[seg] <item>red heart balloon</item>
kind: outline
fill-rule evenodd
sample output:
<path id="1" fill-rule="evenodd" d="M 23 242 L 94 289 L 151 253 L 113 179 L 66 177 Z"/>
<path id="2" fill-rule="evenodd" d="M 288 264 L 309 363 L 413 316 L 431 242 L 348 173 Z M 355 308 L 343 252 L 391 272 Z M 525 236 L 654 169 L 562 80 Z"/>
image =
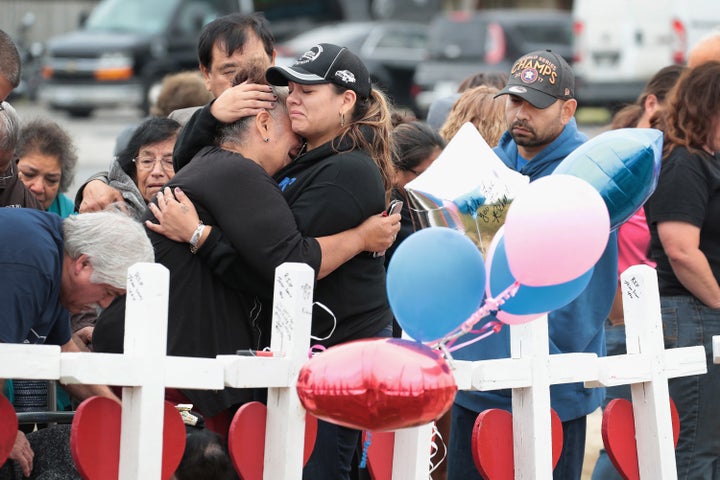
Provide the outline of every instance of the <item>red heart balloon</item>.
<path id="1" fill-rule="evenodd" d="M 4 464 L 8 457 L 14 445 L 18 431 L 18 420 L 13 406 L 7 398 L 0 394 L 0 467 Z"/>
<path id="2" fill-rule="evenodd" d="M 263 480 L 267 410 L 265 405 L 259 402 L 250 402 L 241 406 L 236 413 L 231 423 L 228 436 L 228 443 L 229 453 L 236 470 L 243 480 Z M 318 422 L 314 416 L 306 414 L 303 466 L 307 463 L 314 447 L 317 434 Z"/>
<path id="3" fill-rule="evenodd" d="M 392 430 L 425 424 L 439 417 L 451 407 L 457 388 L 454 377 L 440 353 L 418 342 L 394 338 L 390 339 L 368 339 L 355 341 L 332 347 L 308 361 L 300 371 L 297 386 L 298 395 L 305 409 L 319 418 L 335 424 L 357 429 L 374 431 Z"/>
<path id="4" fill-rule="evenodd" d="M 602 436 L 605 448 L 611 461 L 617 470 L 628 480 L 640 480 L 633 410 L 632 403 L 625 399 L 614 399 L 608 403 L 604 410 L 601 428 Z M 670 406 L 674 445 L 676 448 L 679 438 L 679 431 L 680 425 L 678 412 L 672 399 L 670 399 Z"/>
<path id="5" fill-rule="evenodd" d="M 491 480 L 514 480 L 513 428 L 511 412 L 500 409 L 489 409 L 480 413 L 475 422 L 472 437 L 472 452 L 475 465 L 484 478 Z M 562 422 L 555 411 L 551 409 L 552 449 L 552 464 L 554 469 L 562 453 L 563 437 Z"/>
<path id="6" fill-rule="evenodd" d="M 79 473 L 86 480 L 110 480 L 118 478 L 119 469 L 121 419 L 121 405 L 108 398 L 102 397 L 92 397 L 82 402 L 76 410 L 71 428 L 71 453 Z M 167 480 L 173 475 L 183 456 L 186 438 L 185 427 L 180 414 L 172 404 L 165 402 L 164 413 L 162 480 Z"/>

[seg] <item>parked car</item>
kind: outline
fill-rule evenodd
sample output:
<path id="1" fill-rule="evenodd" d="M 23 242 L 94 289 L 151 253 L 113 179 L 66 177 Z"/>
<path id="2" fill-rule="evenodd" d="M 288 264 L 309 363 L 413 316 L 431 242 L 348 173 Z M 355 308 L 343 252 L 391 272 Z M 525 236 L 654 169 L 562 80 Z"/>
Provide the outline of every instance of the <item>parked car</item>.
<path id="1" fill-rule="evenodd" d="M 421 23 L 398 21 L 378 21 L 374 22 L 349 22 L 326 25 L 310 30 L 276 46 L 278 54 L 275 63 L 288 65 L 317 43 L 331 43 L 347 47 L 361 58 L 367 67 L 374 85 L 385 91 L 396 106 L 410 108 L 414 107 L 410 92 L 411 85 L 416 66 L 424 58 L 427 44 L 427 25 Z"/>
<path id="2" fill-rule="evenodd" d="M 685 63 L 688 50 L 705 35 L 720 25 L 720 11 L 717 0 L 608 0 L 601 2 L 594 0 L 575 0 L 573 4 L 574 34 L 574 68 L 576 75 L 576 93 L 580 105 L 593 105 L 613 108 L 620 104 L 634 102 L 643 89 L 647 81 L 659 70 L 668 65 Z"/>
<path id="3" fill-rule="evenodd" d="M 438 15 L 430 24 L 428 38 L 428 58 L 419 64 L 414 77 L 413 93 L 418 111 L 424 115 L 433 101 L 456 92 L 458 85 L 466 78 L 478 72 L 509 72 L 513 62 L 525 53 L 540 49 L 551 49 L 565 58 L 568 62 L 572 61 L 572 20 L 570 12 L 547 9 L 540 10 L 526 9 L 495 9 L 470 12 L 451 12 Z"/>
<path id="4" fill-rule="evenodd" d="M 63 110 L 75 116 L 89 116 L 95 108 L 123 105 L 142 107 L 146 112 L 149 108 L 149 91 L 168 73 L 197 68 L 197 37 L 202 26 L 219 15 L 240 11 L 240 0 L 101 0 L 79 30 L 49 39 L 43 69 L 43 80 L 38 97 L 52 108 Z"/>

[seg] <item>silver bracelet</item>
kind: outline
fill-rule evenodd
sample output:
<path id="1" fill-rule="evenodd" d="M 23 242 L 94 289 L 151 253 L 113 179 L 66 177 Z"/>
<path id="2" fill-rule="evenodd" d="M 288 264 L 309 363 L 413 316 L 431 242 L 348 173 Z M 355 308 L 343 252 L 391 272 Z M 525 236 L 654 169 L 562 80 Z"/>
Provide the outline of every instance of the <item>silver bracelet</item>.
<path id="1" fill-rule="evenodd" d="M 189 241 L 191 253 L 196 254 L 198 250 L 198 244 L 201 238 L 203 232 L 205 228 L 205 226 L 201 221 L 195 230 L 192 235 Z"/>

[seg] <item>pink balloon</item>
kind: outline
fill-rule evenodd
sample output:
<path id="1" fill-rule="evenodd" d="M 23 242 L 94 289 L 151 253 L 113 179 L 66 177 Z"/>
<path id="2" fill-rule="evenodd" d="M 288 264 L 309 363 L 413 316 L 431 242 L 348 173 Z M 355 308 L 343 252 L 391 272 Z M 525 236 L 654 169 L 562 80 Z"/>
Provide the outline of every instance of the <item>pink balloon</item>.
<path id="1" fill-rule="evenodd" d="M 490 288 L 491 268 L 495 251 L 500 241 L 504 236 L 504 225 L 499 228 L 488 247 L 485 266 L 486 266 L 486 275 L 488 279 L 486 286 L 486 295 L 489 297 L 493 297 Z M 523 315 L 517 315 L 500 310 L 495 315 L 498 320 L 508 325 L 517 325 L 527 323 L 547 313 L 538 313 Z"/>
<path id="2" fill-rule="evenodd" d="M 546 286 L 564 283 L 579 277 L 593 267 L 602 254 L 607 244 L 610 230 L 609 213 L 601 196 L 588 182 L 576 177 L 558 174 L 544 177 L 533 182 L 512 203 L 508 211 L 505 224 L 505 247 L 511 273 L 520 283 L 530 286 Z"/>
<path id="3" fill-rule="evenodd" d="M 547 313 L 537 313 L 521 315 L 512 314 L 501 310 L 496 313 L 496 318 L 502 322 L 508 325 L 518 325 L 522 324 L 527 323 L 534 320 Z"/>

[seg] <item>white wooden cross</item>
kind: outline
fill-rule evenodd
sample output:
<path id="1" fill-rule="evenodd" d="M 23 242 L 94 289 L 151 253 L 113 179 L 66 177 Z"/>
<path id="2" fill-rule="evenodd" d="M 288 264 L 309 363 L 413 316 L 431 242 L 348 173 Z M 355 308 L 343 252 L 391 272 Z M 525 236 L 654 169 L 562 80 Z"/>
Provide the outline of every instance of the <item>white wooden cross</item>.
<path id="1" fill-rule="evenodd" d="M 265 478 L 301 478 L 302 456 L 302 433 L 304 429 L 304 413 L 294 392 L 295 379 L 308 351 L 312 299 L 313 273 L 309 266 L 298 264 L 283 264 L 276 271 L 275 303 L 274 312 L 278 318 L 272 335 L 277 358 L 233 357 L 234 362 L 216 359 L 166 356 L 168 293 L 169 274 L 166 268 L 158 264 L 137 264 L 129 269 L 128 278 L 124 354 L 76 353 L 61 353 L 59 346 L 0 344 L 0 378 L 54 379 L 65 383 L 98 384 L 123 386 L 123 398 L 119 479 L 123 480 L 150 479 L 160 478 L 162 461 L 163 403 L 164 387 L 221 390 L 224 386 L 273 387 L 269 393 L 268 418 L 266 458 L 271 457 L 286 466 L 287 475 L 274 476 L 275 466 L 265 471 Z M 283 332 L 280 339 L 274 338 L 278 331 Z M 296 461 L 294 451 L 299 451 L 300 459 Z M 242 374 L 247 380 L 237 381 Z M 293 456 L 286 462 L 285 455 Z"/>
<path id="2" fill-rule="evenodd" d="M 645 265 L 636 265 L 626 270 L 621 276 L 625 322 L 627 354 L 601 358 L 599 375 L 597 382 L 588 382 L 585 386 L 613 386 L 630 384 L 631 388 L 640 477 L 644 479 L 668 479 L 677 478 L 667 379 L 707 373 L 705 348 L 701 346 L 664 349 L 662 320 L 657 275 L 655 269 Z"/>
<path id="3" fill-rule="evenodd" d="M 60 353 L 59 347 L 0 344 L 0 378 L 58 379 L 67 383 L 124 385 L 120 479 L 158 478 L 161 466 L 162 391 L 165 386 L 179 388 L 270 387 L 266 439 L 265 478 L 301 479 L 304 412 L 294 390 L 295 380 L 308 352 L 313 280 L 312 270 L 305 265 L 289 264 L 281 266 L 277 272 L 273 315 L 272 358 L 225 356 L 214 359 L 165 357 L 165 339 L 166 329 L 168 275 L 163 266 L 143 263 L 132 268 L 129 275 L 125 354 Z M 549 386 L 553 384 L 586 381 L 590 385 L 632 384 L 641 474 L 643 478 L 674 478 L 671 431 L 666 379 L 705 372 L 706 365 L 703 347 L 663 350 L 656 273 L 647 267 L 634 267 L 623 275 L 628 345 L 628 355 L 599 359 L 593 354 L 549 355 L 546 316 L 524 325 L 511 326 L 511 358 L 473 362 L 456 362 L 456 379 L 461 389 L 491 390 L 509 388 L 513 390 L 516 478 L 551 478 Z M 396 431 L 393 478 L 414 479 L 428 478 L 430 426 Z"/>
<path id="4" fill-rule="evenodd" d="M 312 311 L 312 299 L 314 279 L 313 269 L 304 264 L 290 263 L 279 266 L 275 279 L 271 347 L 274 357 L 244 357 L 232 355 L 219 356 L 218 360 L 224 363 L 226 386 L 239 388 L 268 387 L 265 451 L 263 476 L 265 480 L 277 479 L 300 480 L 302 476 L 305 427 L 305 410 L 300 403 L 295 387 L 300 369 L 308 359 Z"/>
<path id="5" fill-rule="evenodd" d="M 162 442 L 164 407 L 164 390 L 166 386 L 176 388 L 223 389 L 223 366 L 214 359 L 179 357 L 166 357 L 169 271 L 161 265 L 145 263 L 132 266 L 128 272 L 128 278 L 124 354 L 86 353 L 61 353 L 58 346 L 0 344 L 0 378 L 55 379 L 67 384 L 97 384 L 123 386 L 120 463 L 119 478 L 125 480 L 144 478 L 160 478 L 162 462 Z"/>
<path id="6" fill-rule="evenodd" d="M 472 362 L 455 360 L 455 376 L 459 389 L 485 391 L 512 388 L 515 478 L 552 479 L 552 473 L 550 404 L 550 385 L 583 381 L 589 387 L 631 384 L 641 479 L 676 479 L 667 379 L 706 373 L 705 350 L 702 346 L 664 350 L 656 271 L 646 265 L 629 268 L 622 276 L 628 350 L 626 355 L 598 358 L 595 354 L 579 353 L 549 355 L 547 320 L 546 315 L 527 324 L 510 326 L 511 340 L 511 358 Z M 406 434 L 422 439 L 427 436 L 426 432 L 411 428 Z M 421 445 L 415 458 L 426 455 L 428 443 L 416 442 Z M 394 462 L 403 461 L 395 455 Z M 404 478 L 428 478 L 416 476 Z"/>
<path id="7" fill-rule="evenodd" d="M 528 323 L 510 326 L 511 338 L 511 358 L 473 362 L 457 361 L 456 379 L 459 389 L 486 391 L 512 388 L 513 429 L 515 472 L 515 478 L 552 479 L 552 449 L 547 447 L 552 444 L 550 390 L 550 385 L 577 382 L 595 379 L 598 371 L 596 355 L 589 353 L 549 354 L 548 321 L 546 315 Z"/>

